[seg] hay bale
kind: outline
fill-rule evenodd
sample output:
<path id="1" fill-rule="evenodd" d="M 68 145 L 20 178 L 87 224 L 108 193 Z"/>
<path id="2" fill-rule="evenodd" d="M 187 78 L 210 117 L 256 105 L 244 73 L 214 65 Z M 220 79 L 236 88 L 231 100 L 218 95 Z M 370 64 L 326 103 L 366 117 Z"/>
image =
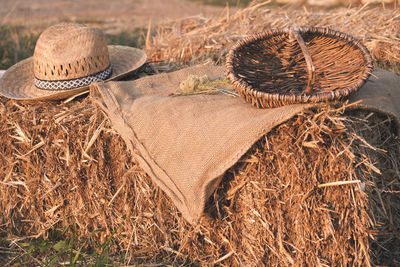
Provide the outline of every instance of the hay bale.
<path id="1" fill-rule="evenodd" d="M 339 110 L 324 108 L 300 115 L 277 127 L 254 145 L 241 161 L 226 173 L 222 183 L 208 204 L 200 225 L 192 226 L 186 223 L 168 198 L 131 159 L 121 138 L 110 126 L 109 122 L 97 107 L 92 106 L 89 99 L 61 104 L 27 104 L 1 99 L 0 110 L 0 210 L 0 233 L 14 241 L 25 237 L 51 239 L 66 238 L 62 231 L 73 224 L 78 245 L 86 241 L 88 247 L 94 247 L 114 234 L 116 241 L 112 247 L 116 253 L 126 252 L 126 263 L 166 263 L 239 265 L 261 263 L 269 265 L 283 264 L 310 265 L 344 263 L 359 265 L 399 263 L 400 255 L 396 249 L 400 244 L 399 232 L 400 218 L 400 179 L 398 162 L 400 162 L 400 142 L 394 134 L 391 118 L 356 111 L 343 116 Z M 105 229 L 95 234 L 90 234 L 97 229 Z M 328 184 L 339 180 L 337 185 Z"/>

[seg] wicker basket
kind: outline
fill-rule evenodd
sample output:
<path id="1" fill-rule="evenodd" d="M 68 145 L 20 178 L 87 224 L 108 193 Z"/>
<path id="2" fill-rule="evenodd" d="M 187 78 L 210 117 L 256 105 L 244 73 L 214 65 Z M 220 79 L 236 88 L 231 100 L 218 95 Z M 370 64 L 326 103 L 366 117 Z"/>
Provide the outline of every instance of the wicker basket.
<path id="1" fill-rule="evenodd" d="M 235 44 L 228 54 L 226 67 L 228 77 L 233 83 L 237 91 L 246 101 L 259 108 L 275 107 L 289 104 L 327 101 L 330 100 L 343 99 L 360 88 L 367 81 L 373 69 L 372 59 L 370 53 L 362 43 L 349 35 L 326 28 L 314 27 L 288 27 L 280 29 L 275 29 L 251 36 Z"/>

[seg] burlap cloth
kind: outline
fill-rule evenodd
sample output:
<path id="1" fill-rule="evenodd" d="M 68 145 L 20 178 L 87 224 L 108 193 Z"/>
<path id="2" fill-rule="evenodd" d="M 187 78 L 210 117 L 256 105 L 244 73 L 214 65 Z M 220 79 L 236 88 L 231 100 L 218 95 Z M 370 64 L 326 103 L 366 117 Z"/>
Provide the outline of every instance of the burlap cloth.
<path id="1" fill-rule="evenodd" d="M 188 222 L 197 223 L 202 214 L 205 203 L 216 187 L 225 171 L 236 163 L 245 152 L 260 138 L 273 128 L 313 105 L 293 105 L 270 109 L 255 109 L 241 99 L 222 94 L 212 95 L 169 96 L 178 91 L 179 84 L 191 74 L 200 76 L 207 75 L 212 79 L 225 74 L 222 67 L 204 66 L 197 66 L 170 73 L 150 76 L 133 81 L 100 83 L 91 86 L 91 97 L 108 115 L 114 128 L 120 133 L 134 157 L 140 165 L 150 176 L 169 196 Z M 374 74 L 379 80 L 372 78 L 351 101 L 363 99 L 363 103 L 357 108 L 366 108 L 390 114 L 398 124 L 400 116 L 400 78 L 395 74 L 378 69 Z"/>

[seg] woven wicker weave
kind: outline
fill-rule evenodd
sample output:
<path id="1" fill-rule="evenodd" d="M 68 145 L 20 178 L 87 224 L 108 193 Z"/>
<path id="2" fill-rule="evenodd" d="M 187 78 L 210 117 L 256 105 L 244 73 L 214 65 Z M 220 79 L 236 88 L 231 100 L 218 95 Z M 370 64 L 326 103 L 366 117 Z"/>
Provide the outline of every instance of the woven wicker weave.
<path id="1" fill-rule="evenodd" d="M 326 28 L 314 27 L 288 27 L 280 29 L 275 29 L 251 36 L 235 44 L 228 54 L 226 67 L 228 76 L 238 92 L 246 101 L 259 108 L 275 107 L 289 104 L 300 103 L 318 102 L 345 98 L 350 94 L 358 90 L 368 79 L 373 69 L 372 59 L 370 53 L 362 43 L 349 35 Z"/>

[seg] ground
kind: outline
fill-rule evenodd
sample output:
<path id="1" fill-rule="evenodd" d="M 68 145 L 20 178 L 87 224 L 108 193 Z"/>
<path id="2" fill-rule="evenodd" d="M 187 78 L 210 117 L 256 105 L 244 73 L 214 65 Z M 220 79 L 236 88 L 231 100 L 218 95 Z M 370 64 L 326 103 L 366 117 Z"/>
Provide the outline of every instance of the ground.
<path id="1" fill-rule="evenodd" d="M 151 19 L 153 25 L 163 22 L 180 18 L 192 16 L 203 16 L 207 17 L 219 15 L 223 11 L 224 7 L 210 6 L 202 6 L 192 1 L 182 0 L 170 0 L 166 1 L 158 0 L 89 0 L 85 1 L 71 0 L 40 0 L 20 1 L 0 0 L 0 24 L 13 24 L 31 26 L 46 24 L 56 23 L 60 21 L 73 21 L 101 23 L 106 30 L 111 31 L 114 29 L 120 31 L 127 28 L 135 28 L 146 27 Z"/>

